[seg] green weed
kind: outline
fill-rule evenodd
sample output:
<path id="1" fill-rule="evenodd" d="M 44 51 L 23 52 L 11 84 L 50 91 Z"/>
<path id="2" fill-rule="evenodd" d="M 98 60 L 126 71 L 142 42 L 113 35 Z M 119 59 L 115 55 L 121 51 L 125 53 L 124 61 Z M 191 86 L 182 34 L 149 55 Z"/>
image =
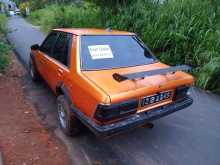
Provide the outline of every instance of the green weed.
<path id="1" fill-rule="evenodd" d="M 8 66 L 10 61 L 9 60 L 9 56 L 8 56 L 10 51 L 10 47 L 4 40 L 4 38 L 3 33 L 4 35 L 7 31 L 6 27 L 6 23 L 7 19 L 5 15 L 1 14 L 0 15 L 0 73 L 4 72 L 7 67 Z"/>
<path id="2" fill-rule="evenodd" d="M 130 31 L 137 33 L 143 40 L 153 51 L 160 60 L 171 65 L 188 64 L 194 66 L 193 74 L 197 77 L 197 86 L 214 91 L 219 91 L 220 87 L 219 79 L 220 71 L 220 5 L 218 0 L 212 0 L 208 1 L 200 0 L 168 0 L 163 3 L 154 0 L 139 0 L 129 3 L 120 5 L 119 3 L 116 7 L 102 6 L 96 6 L 90 3 L 86 3 L 82 6 L 68 5 L 60 5 L 62 6 L 55 5 L 49 6 L 43 9 L 32 12 L 29 19 L 37 24 L 42 26 L 43 29 L 47 31 L 53 28 L 62 27 L 100 27 L 104 28 L 111 27 L 114 29 L 118 29 Z"/>

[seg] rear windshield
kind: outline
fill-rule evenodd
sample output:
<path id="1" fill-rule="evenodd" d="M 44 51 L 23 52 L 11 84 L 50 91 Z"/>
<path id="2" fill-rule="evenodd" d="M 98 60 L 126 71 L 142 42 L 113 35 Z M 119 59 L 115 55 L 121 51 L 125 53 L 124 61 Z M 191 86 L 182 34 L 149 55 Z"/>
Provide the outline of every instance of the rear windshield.
<path id="1" fill-rule="evenodd" d="M 102 36 L 100 35 L 98 36 L 82 36 L 81 39 L 81 69 L 84 70 L 98 70 L 118 68 L 136 66 L 149 64 L 155 62 L 155 59 L 144 45 L 138 40 L 136 36 L 119 36 L 107 35 Z"/>

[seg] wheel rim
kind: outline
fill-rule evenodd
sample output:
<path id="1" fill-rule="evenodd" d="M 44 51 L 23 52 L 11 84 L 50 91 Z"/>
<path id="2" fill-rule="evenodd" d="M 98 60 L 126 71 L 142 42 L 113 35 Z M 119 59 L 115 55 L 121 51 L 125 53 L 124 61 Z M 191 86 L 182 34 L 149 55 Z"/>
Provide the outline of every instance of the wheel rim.
<path id="1" fill-rule="evenodd" d="M 58 106 L 58 114 L 60 123 L 63 128 L 66 128 L 67 124 L 66 119 L 66 115 L 65 110 L 62 104 L 59 103 Z"/>
<path id="2" fill-rule="evenodd" d="M 33 79 L 34 75 L 34 70 L 32 69 L 34 69 L 33 66 L 32 62 L 31 61 L 30 68 L 30 74 Z"/>
<path id="3" fill-rule="evenodd" d="M 33 68 L 31 65 L 30 74 L 32 78 L 34 77 Z"/>

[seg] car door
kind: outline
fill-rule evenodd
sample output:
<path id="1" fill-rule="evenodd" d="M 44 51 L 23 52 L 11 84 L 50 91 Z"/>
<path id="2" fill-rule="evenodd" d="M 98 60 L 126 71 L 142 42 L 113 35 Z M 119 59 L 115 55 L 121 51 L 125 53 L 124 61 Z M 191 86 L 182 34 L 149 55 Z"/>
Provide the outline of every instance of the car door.
<path id="1" fill-rule="evenodd" d="M 46 56 L 47 60 L 46 59 L 47 66 L 46 66 L 48 74 L 47 76 L 47 80 L 51 88 L 55 91 L 57 86 L 58 85 L 64 81 L 64 77 L 69 73 L 70 57 L 71 49 L 72 38 L 72 34 L 61 32 L 59 32 L 58 36 L 51 53 L 49 56 Z"/>
<path id="2" fill-rule="evenodd" d="M 57 39 L 58 35 L 58 33 L 56 32 L 51 32 L 44 41 L 40 47 L 39 51 L 38 52 L 36 57 L 34 58 L 37 58 L 36 62 L 38 70 L 44 79 L 47 81 L 47 79 L 49 72 L 48 74 L 47 63 L 47 56 L 51 56 L 52 50 Z"/>

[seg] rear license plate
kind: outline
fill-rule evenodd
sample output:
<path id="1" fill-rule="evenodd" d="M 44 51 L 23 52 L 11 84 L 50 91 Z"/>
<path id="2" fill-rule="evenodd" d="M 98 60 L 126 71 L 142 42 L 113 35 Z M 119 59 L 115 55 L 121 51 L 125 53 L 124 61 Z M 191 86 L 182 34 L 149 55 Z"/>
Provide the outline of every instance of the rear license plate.
<path id="1" fill-rule="evenodd" d="M 141 99 L 141 107 L 142 107 L 153 104 L 158 103 L 165 100 L 170 99 L 172 95 L 172 91 L 166 91 L 168 92 L 164 92 L 158 93 L 154 95 L 145 97 Z"/>

